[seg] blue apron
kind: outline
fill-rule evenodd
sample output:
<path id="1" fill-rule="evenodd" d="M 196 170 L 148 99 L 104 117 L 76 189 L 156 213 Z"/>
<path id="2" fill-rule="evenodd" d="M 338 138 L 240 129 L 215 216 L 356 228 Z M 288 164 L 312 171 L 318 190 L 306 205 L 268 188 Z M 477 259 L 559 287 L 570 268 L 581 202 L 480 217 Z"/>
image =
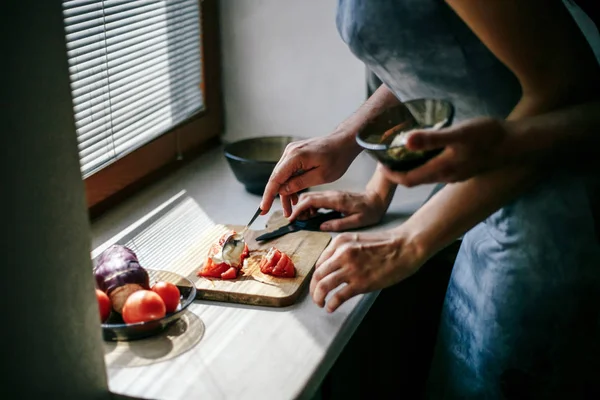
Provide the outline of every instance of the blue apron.
<path id="1" fill-rule="evenodd" d="M 470 230 L 464 237 L 447 289 L 428 387 L 428 396 L 435 399 L 567 398 L 586 398 L 596 389 L 600 378 L 600 250 L 586 181 L 579 177 L 556 173 Z M 403 101 L 423 97 L 449 98 L 456 107 L 456 121 L 483 115 L 505 118 L 522 95 L 516 78 L 478 39 L 454 12 L 442 0 L 338 0 L 337 28 L 353 53 Z"/>

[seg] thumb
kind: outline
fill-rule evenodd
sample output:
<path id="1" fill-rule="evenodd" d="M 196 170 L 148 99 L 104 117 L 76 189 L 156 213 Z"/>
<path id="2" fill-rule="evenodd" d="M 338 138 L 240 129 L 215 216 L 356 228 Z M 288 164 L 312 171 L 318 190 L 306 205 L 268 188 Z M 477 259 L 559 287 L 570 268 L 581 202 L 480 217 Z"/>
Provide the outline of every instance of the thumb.
<path id="1" fill-rule="evenodd" d="M 411 133 L 408 137 L 406 143 L 408 149 L 414 151 L 423 151 L 436 149 L 445 147 L 458 141 L 462 132 L 461 127 L 454 127 L 450 128 L 437 130 L 418 130 Z"/>
<path id="2" fill-rule="evenodd" d="M 361 221 L 362 214 L 357 213 L 338 219 L 334 219 L 323 223 L 319 228 L 323 231 L 340 231 L 352 229 L 362 227 L 362 219 Z"/>

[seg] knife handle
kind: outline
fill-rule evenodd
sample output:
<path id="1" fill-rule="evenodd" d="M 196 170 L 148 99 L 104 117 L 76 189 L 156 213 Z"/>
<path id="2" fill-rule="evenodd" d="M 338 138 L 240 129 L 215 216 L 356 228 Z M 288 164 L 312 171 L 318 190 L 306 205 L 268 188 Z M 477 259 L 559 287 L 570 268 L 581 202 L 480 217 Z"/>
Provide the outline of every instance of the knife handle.
<path id="1" fill-rule="evenodd" d="M 343 217 L 343 214 L 337 211 L 331 211 L 324 213 L 320 212 L 316 215 L 312 217 L 305 220 L 296 220 L 292 223 L 299 228 L 305 230 L 316 231 L 320 231 L 321 224 L 332 219 L 338 219 Z"/>

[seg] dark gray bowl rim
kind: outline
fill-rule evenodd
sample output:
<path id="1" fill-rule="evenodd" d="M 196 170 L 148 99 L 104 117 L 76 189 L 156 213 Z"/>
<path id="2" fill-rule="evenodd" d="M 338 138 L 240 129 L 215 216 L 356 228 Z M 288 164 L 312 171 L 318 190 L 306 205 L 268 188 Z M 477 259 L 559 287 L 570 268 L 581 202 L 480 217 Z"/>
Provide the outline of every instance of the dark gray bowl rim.
<path id="1" fill-rule="evenodd" d="M 449 126 L 453 119 L 455 110 L 453 103 L 449 99 L 439 98 L 419 98 L 401 102 L 404 104 L 408 104 L 417 102 L 430 101 L 434 101 L 442 103 L 446 103 L 449 107 L 450 111 L 444 122 L 444 125 L 439 129 Z M 360 138 L 360 131 L 355 137 L 358 144 L 364 149 L 372 151 L 385 151 L 389 149 L 388 145 L 382 144 L 367 143 Z"/>
<path id="2" fill-rule="evenodd" d="M 231 142 L 224 143 L 224 153 L 226 157 L 234 160 L 242 162 L 246 162 L 258 164 L 275 164 L 278 162 L 269 161 L 265 161 L 246 158 L 235 155 L 231 153 L 229 149 L 234 145 L 241 143 L 264 139 L 278 138 L 281 139 L 290 139 L 290 141 L 298 141 L 306 139 L 306 138 L 294 136 L 259 136 L 253 137 L 246 138 Z"/>

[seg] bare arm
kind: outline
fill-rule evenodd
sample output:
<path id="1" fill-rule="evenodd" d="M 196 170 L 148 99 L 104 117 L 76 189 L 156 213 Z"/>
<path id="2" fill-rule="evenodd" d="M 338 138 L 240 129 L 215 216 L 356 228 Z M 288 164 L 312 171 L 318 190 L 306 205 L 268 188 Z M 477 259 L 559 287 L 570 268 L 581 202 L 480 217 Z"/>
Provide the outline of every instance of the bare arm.
<path id="1" fill-rule="evenodd" d="M 361 150 L 355 140 L 355 134 L 370 121 L 392 106 L 399 104 L 399 100 L 395 96 L 385 85 L 381 85 L 365 103 L 352 115 L 338 126 L 334 132 L 324 137 L 310 139 L 292 143 L 288 146 L 274 170 L 265 189 L 260 207 L 265 215 L 269 211 L 276 195 L 280 194 L 285 215 L 289 216 L 291 212 L 291 205 L 294 194 L 305 188 L 331 182 L 341 177 Z"/>
<path id="2" fill-rule="evenodd" d="M 482 2 L 475 0 L 446 0 L 450 5 L 481 39 L 495 55 L 513 71 L 521 83 L 523 90 L 523 97 L 507 119 L 513 121 L 571 105 L 597 96 L 600 76 L 597 64 L 583 36 L 560 1 L 531 0 L 526 2 L 515 0 L 498 0 Z M 459 183 L 449 184 L 413 215 L 400 229 L 408 229 L 426 258 L 445 246 L 506 203 L 515 198 L 539 178 L 543 172 L 532 165 L 520 165 L 492 171 Z"/>
<path id="3" fill-rule="evenodd" d="M 369 122 L 377 116 L 379 116 L 383 111 L 401 103 L 398 99 L 389 89 L 384 83 L 363 103 L 359 109 L 337 127 L 336 132 L 344 132 L 349 140 L 355 143 L 355 134 L 365 126 Z"/>
<path id="4" fill-rule="evenodd" d="M 396 184 L 386 178 L 386 177 L 381 166 L 378 166 L 374 174 L 368 183 L 366 187 L 366 192 L 370 192 L 374 193 L 378 196 L 382 203 L 385 211 L 387 211 L 395 193 L 398 184 Z"/>
<path id="5" fill-rule="evenodd" d="M 600 147 L 600 102 L 596 101 L 569 107 L 544 114 L 516 121 L 508 121 L 506 125 L 507 137 L 505 148 L 506 157 L 515 163 L 568 168 L 572 166 L 576 169 L 585 171 L 589 168 L 597 173 L 600 162 L 600 158 L 597 154 Z"/>
<path id="6" fill-rule="evenodd" d="M 317 261 L 310 287 L 310 292 L 316 304 L 332 312 L 347 300 L 357 294 L 387 287 L 413 274 L 429 257 L 540 179 L 544 170 L 532 164 L 522 164 L 480 174 L 463 182 L 450 184 L 440 191 L 398 228 L 383 232 L 341 234 L 336 237 Z M 533 134 L 534 125 L 539 135 L 546 128 L 549 117 L 532 118 L 524 122 L 524 118 L 567 107 L 597 97 L 599 75 L 597 65 L 581 34 L 560 1 L 526 0 L 446 0 L 496 56 L 516 74 L 523 88 L 523 96 L 509 117 L 506 126 L 513 126 L 515 132 L 528 126 L 529 132 L 521 132 L 522 136 Z M 384 169 L 384 174 L 392 180 L 398 176 Z M 338 290 L 325 302 L 328 295 L 343 283 L 347 284 Z M 539 68 L 547 68 L 541 74 Z"/>

